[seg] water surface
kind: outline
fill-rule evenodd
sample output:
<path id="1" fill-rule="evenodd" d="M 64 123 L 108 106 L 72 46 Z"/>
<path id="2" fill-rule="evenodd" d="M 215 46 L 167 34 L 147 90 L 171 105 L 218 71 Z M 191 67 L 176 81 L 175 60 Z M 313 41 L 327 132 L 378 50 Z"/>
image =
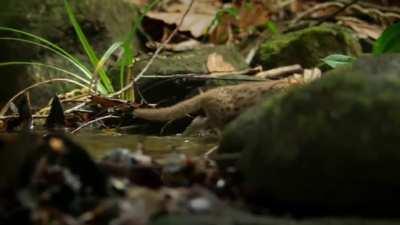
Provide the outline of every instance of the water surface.
<path id="1" fill-rule="evenodd" d="M 189 156 L 199 156 L 206 152 L 216 145 L 216 141 L 208 138 L 189 137 L 177 136 L 153 136 L 133 135 L 121 134 L 123 135 L 97 134 L 79 134 L 72 137 L 75 141 L 83 146 L 94 158 L 98 159 L 100 158 L 113 149 L 120 148 L 125 148 L 131 150 L 131 151 L 142 150 L 144 154 L 147 154 L 155 158 L 159 158 L 170 153 L 183 153 Z"/>

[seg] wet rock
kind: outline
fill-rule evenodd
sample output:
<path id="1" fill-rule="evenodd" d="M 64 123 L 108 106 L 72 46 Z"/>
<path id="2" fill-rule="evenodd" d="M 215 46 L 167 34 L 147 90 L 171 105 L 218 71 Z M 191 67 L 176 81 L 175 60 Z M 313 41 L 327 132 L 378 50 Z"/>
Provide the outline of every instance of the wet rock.
<path id="1" fill-rule="evenodd" d="M 87 64 L 89 64 L 87 59 L 75 34 L 74 30 L 69 21 L 65 10 L 63 1 L 46 0 L 44 1 L 34 0 L 22 1 L 12 1 L 6 0 L 1 3 L 0 12 L 0 25 L 15 28 L 38 35 L 57 44 Z M 69 1 L 73 8 L 77 19 L 96 52 L 101 56 L 111 44 L 124 38 L 131 26 L 132 22 L 136 17 L 137 8 L 132 4 L 122 0 L 113 1 L 101 0 L 86 0 L 82 1 Z M 0 73 L 8 75 L 3 77 L 3 85 L 0 89 L 1 102 L 6 100 L 17 91 L 33 82 L 41 81 L 47 79 L 57 77 L 65 77 L 65 73 L 38 66 L 29 66 L 18 65 L 12 66 L 0 67 Z M 62 68 L 79 74 L 81 72 L 64 59 L 42 48 L 28 44 L 12 41 L 0 40 L 0 62 L 11 61 L 36 61 L 59 66 Z M 56 92 L 60 92 L 77 87 L 64 83 L 58 83 L 48 88 L 39 89 L 36 93 L 44 94 L 48 99 L 41 98 L 43 103 L 47 103 L 51 97 Z M 1 31 L 0 36 L 5 37 L 12 37 L 16 34 L 8 32 Z M 136 39 L 134 45 L 137 46 L 138 42 Z M 35 100 L 38 98 L 31 98 Z"/>
<path id="2" fill-rule="evenodd" d="M 342 54 L 356 56 L 360 55 L 361 49 L 359 42 L 349 30 L 337 25 L 321 25 L 290 33 L 277 35 L 266 41 L 260 48 L 255 60 L 257 64 L 261 64 L 263 67 L 268 69 L 281 66 L 285 66 L 295 64 L 299 64 L 306 68 L 318 66 L 321 62 L 321 59 L 331 54 Z"/>
<path id="3" fill-rule="evenodd" d="M 400 142 L 400 73 L 400 55 L 385 55 L 377 58 L 370 56 L 359 60 L 353 65 L 333 71 L 320 80 L 303 87 L 294 89 L 285 94 L 266 99 L 263 103 L 244 114 L 226 128 L 219 152 L 242 152 L 238 165 L 244 177 L 243 187 L 248 197 L 254 202 L 278 211 L 289 211 L 296 214 L 340 214 L 399 215 L 399 210 L 390 206 L 400 200 L 400 176 L 397 172 L 400 168 L 400 153 L 398 149 Z"/>
<path id="4" fill-rule="evenodd" d="M 100 165 L 110 174 L 114 177 L 122 179 L 127 179 L 133 184 L 146 187 L 155 189 L 161 187 L 163 183 L 161 176 L 161 170 L 160 166 L 155 163 L 150 156 L 145 155 L 140 151 L 132 153 L 127 149 L 122 149 L 118 148 L 120 149 L 115 149 L 108 153 L 101 161 Z"/>
<path id="5" fill-rule="evenodd" d="M 198 74 L 200 75 L 208 73 L 207 65 L 207 61 L 209 56 L 214 53 L 218 54 L 222 56 L 224 62 L 231 64 L 234 68 L 238 70 L 242 70 L 248 68 L 248 67 L 244 59 L 236 48 L 236 47 L 230 45 L 224 46 L 206 47 L 202 48 L 175 54 L 167 53 L 156 58 L 153 63 L 151 67 L 144 73 L 147 75 L 162 75 L 185 74 Z M 148 62 L 148 59 L 144 59 L 137 62 L 134 72 L 139 73 Z"/>

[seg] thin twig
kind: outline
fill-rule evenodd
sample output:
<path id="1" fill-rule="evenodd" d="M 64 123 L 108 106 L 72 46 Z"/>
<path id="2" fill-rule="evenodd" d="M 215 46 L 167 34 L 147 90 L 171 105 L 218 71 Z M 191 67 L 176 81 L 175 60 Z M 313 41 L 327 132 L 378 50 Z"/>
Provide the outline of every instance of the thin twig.
<path id="1" fill-rule="evenodd" d="M 87 100 L 71 108 L 64 111 L 65 114 L 70 113 L 79 109 L 86 105 L 86 104 L 90 102 L 90 101 Z"/>
<path id="2" fill-rule="evenodd" d="M 255 67 L 257 68 L 252 68 L 244 70 L 238 71 L 226 72 L 211 74 L 199 74 L 195 73 L 181 74 L 160 75 L 143 75 L 142 78 L 149 78 L 166 79 L 175 78 L 173 79 L 182 78 L 186 78 L 191 79 L 189 78 L 200 79 L 214 79 L 229 80 L 233 78 L 225 78 L 221 76 L 246 75 L 253 74 L 261 72 L 263 70 L 259 67 Z M 250 79 L 246 79 L 244 80 L 248 80 Z"/>
<path id="3" fill-rule="evenodd" d="M 215 80 L 234 81 L 265 81 L 265 79 L 252 77 L 249 76 L 249 78 L 237 78 L 221 77 L 217 76 L 201 75 L 181 74 L 177 74 L 173 75 L 149 75 L 143 76 L 143 78 L 158 79 L 171 79 L 171 80 L 175 79 L 179 79 L 198 80 Z"/>
<path id="4" fill-rule="evenodd" d="M 96 118 L 96 119 L 89 121 L 83 124 L 77 128 L 72 131 L 71 130 L 71 134 L 74 134 L 83 128 L 92 124 L 99 121 L 111 118 L 121 118 L 118 116 L 111 115 L 107 115 L 105 116 Z"/>
<path id="5" fill-rule="evenodd" d="M 178 24 L 174 30 L 169 36 L 159 47 L 152 56 L 152 57 L 146 65 L 138 75 L 127 85 L 118 91 L 110 95 L 109 96 L 109 97 L 113 97 L 121 94 L 133 86 L 135 82 L 137 82 L 149 68 L 155 59 L 158 55 L 164 48 L 166 44 L 168 44 L 178 31 L 187 15 L 192 7 L 194 0 L 191 0 L 188 6 L 188 7 L 181 18 Z"/>

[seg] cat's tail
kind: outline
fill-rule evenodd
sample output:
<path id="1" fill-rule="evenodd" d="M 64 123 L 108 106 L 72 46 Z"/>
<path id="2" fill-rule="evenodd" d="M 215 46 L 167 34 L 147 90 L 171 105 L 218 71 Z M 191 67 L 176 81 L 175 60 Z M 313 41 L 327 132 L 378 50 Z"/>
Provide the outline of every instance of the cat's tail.
<path id="1" fill-rule="evenodd" d="M 140 118 L 152 121 L 172 121 L 177 119 L 182 118 L 189 114 L 197 111 L 201 109 L 201 103 L 204 96 L 203 95 L 199 95 L 192 98 L 183 101 L 176 104 L 172 106 L 159 108 L 141 108 L 134 110 L 133 114 L 137 117 Z"/>

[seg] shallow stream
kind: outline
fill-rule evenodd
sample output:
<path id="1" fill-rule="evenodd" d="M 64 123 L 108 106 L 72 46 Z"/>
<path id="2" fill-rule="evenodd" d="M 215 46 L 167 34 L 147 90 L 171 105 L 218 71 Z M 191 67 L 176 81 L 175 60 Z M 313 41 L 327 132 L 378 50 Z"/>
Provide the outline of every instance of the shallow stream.
<path id="1" fill-rule="evenodd" d="M 216 141 L 208 138 L 201 138 L 177 136 L 152 136 L 117 134 L 102 134 L 81 134 L 73 136 L 73 139 L 84 147 L 95 159 L 99 159 L 112 149 L 121 148 L 125 148 L 133 151 L 138 150 L 142 150 L 144 154 L 150 155 L 154 158 L 159 158 L 166 154 L 175 153 L 182 153 L 191 156 L 199 156 L 207 151 L 216 145 Z"/>

